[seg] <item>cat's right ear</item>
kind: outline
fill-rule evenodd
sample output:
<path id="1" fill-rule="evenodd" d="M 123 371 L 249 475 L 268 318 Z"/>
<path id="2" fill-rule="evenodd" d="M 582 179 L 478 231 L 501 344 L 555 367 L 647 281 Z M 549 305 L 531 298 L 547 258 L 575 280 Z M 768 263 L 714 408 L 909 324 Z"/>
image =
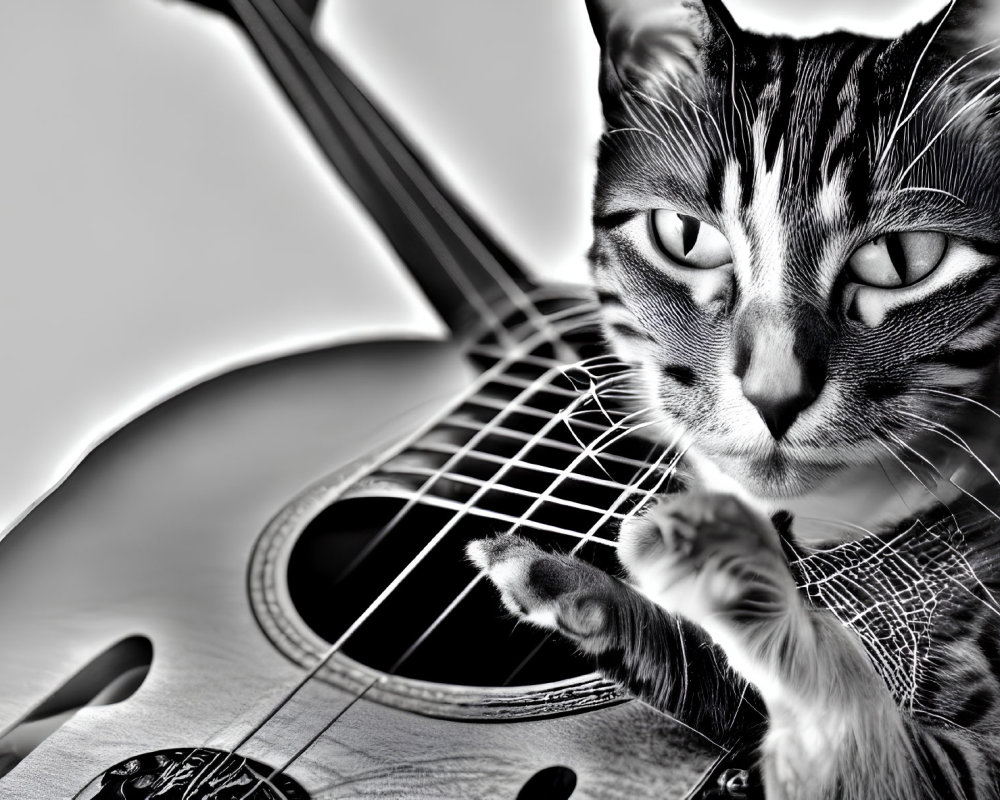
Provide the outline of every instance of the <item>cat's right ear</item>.
<path id="1" fill-rule="evenodd" d="M 586 0 L 591 22 L 601 50 L 600 92 L 606 111 L 611 111 L 617 106 L 623 93 L 632 90 L 655 94 L 656 88 L 668 82 L 674 85 L 683 85 L 698 79 L 706 47 L 724 37 L 729 37 L 727 48 L 732 46 L 738 29 L 726 9 L 717 0 Z"/>

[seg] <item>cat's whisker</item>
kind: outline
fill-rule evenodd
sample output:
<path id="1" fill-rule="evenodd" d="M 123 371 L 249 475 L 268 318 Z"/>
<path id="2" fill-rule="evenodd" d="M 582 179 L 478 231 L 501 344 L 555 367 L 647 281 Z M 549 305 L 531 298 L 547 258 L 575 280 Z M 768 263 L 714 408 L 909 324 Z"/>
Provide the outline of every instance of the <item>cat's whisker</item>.
<path id="1" fill-rule="evenodd" d="M 937 541 L 954 557 L 963 565 L 968 575 L 989 600 L 976 596 L 964 582 L 954 575 L 946 574 L 948 581 L 962 591 L 968 594 L 978 603 L 996 616 L 1000 618 L 1000 603 L 990 589 L 985 585 L 975 569 L 964 553 L 942 537 L 936 526 L 926 526 L 918 517 L 914 519 L 914 524 L 919 524 L 926 534 L 933 537 Z M 876 437 L 881 444 L 898 463 L 919 481 L 898 454 L 893 451 L 886 442 Z M 952 484 L 958 489 L 1000 521 L 1000 517 L 976 497 L 959 486 Z M 957 533 L 962 534 L 962 529 L 954 515 L 950 514 Z M 914 449 L 908 448 L 912 452 L 920 456 Z"/>
<path id="2" fill-rule="evenodd" d="M 638 395 L 638 391 L 633 387 L 635 376 L 631 371 L 617 376 L 614 381 L 607 381 L 597 385 L 594 395 L 595 402 L 603 398 L 605 399 L 612 398 L 617 395 Z"/>
<path id="3" fill-rule="evenodd" d="M 585 366 L 585 361 L 563 368 L 563 375 L 575 386 L 582 389 L 591 387 L 596 384 L 598 389 L 602 389 L 626 378 L 632 373 L 632 368 L 624 364 L 616 365 L 616 371 L 599 375 L 594 370 L 603 365 L 595 364 Z"/>
<path id="4" fill-rule="evenodd" d="M 621 428 L 615 436 L 607 436 L 616 429 L 612 427 L 596 440 L 587 445 L 577 440 L 581 447 L 584 454 L 589 458 L 607 474 L 607 471 L 599 461 L 599 456 L 622 439 L 633 434 L 635 431 L 654 424 L 652 420 Z M 626 419 L 646 413 L 646 409 L 642 409 L 623 418 L 617 425 L 619 425 Z M 596 447 L 595 446 L 602 438 L 606 440 Z"/>
<path id="5" fill-rule="evenodd" d="M 921 387 L 918 390 L 927 393 L 939 395 L 965 402 L 975 406 L 982 410 L 987 412 L 1000 422 L 1000 413 L 979 401 L 968 397 L 944 390 Z"/>
<path id="6" fill-rule="evenodd" d="M 956 112 L 952 115 L 927 143 L 924 147 L 896 179 L 896 189 L 901 188 L 903 181 L 923 157 L 957 120 L 977 104 L 1000 83 L 1000 78 L 996 78 L 984 88 L 977 93 Z"/>
<path id="7" fill-rule="evenodd" d="M 957 724 L 953 720 L 922 707 L 921 708 L 912 710 L 915 716 L 926 717 L 935 721 L 935 724 L 944 724 L 949 727 L 953 727 L 967 731 L 972 732 L 972 728 Z"/>
<path id="8" fill-rule="evenodd" d="M 747 696 L 749 689 L 749 684 L 744 684 L 741 694 L 729 724 L 729 729 L 733 731 L 739 718 L 740 711 L 744 705 L 748 706 L 756 711 L 764 718 L 765 712 L 750 702 Z"/>
<path id="9" fill-rule="evenodd" d="M 923 192 L 939 194 L 952 198 L 964 206 L 968 205 L 966 201 L 953 193 L 946 190 L 928 187 L 905 187 L 900 190 L 902 192 Z"/>
<path id="10" fill-rule="evenodd" d="M 945 476 L 929 459 L 891 431 L 883 428 L 882 434 L 886 436 L 899 446 L 915 456 L 938 476 L 941 482 L 951 482 L 949 477 Z"/>
<path id="11" fill-rule="evenodd" d="M 954 2 L 943 19 L 942 19 L 925 46 L 913 69 L 894 125 L 888 137 L 877 166 L 881 167 L 887 159 L 896 136 L 910 121 L 923 104 L 941 83 L 954 77 L 976 62 L 1000 49 L 1000 45 L 989 46 L 998 40 L 994 39 L 969 50 L 949 65 L 932 83 L 925 91 L 907 114 L 903 116 L 917 73 L 925 56 L 936 37 L 943 23 L 954 7 Z M 963 61 L 984 48 L 990 48 L 963 64 Z"/>
<path id="12" fill-rule="evenodd" d="M 601 394 L 599 391 L 595 391 L 593 395 L 593 401 L 599 408 L 602 413 L 609 423 L 613 421 L 608 411 L 604 405 L 601 399 Z"/>
<path id="13" fill-rule="evenodd" d="M 600 461 L 598 457 L 610 447 L 636 430 L 652 424 L 652 422 L 638 423 L 634 425 L 624 425 L 629 420 L 639 417 L 647 412 L 647 409 L 641 409 L 625 415 L 617 422 L 611 422 L 611 426 L 592 442 L 587 445 L 581 440 L 572 426 L 571 422 L 572 414 L 566 410 L 559 413 L 563 418 L 563 423 L 580 447 L 583 454 L 595 464 L 608 478 L 613 480 L 612 476 Z M 615 430 L 619 429 L 616 435 L 610 436 Z M 603 439 L 599 447 L 594 446 Z"/>
<path id="14" fill-rule="evenodd" d="M 695 112 L 695 116 L 703 133 L 704 131 L 701 121 L 703 117 L 711 123 L 718 138 L 718 144 L 724 151 L 725 141 L 722 132 L 713 116 L 697 103 L 674 81 L 667 80 L 666 84 L 672 92 L 688 103 Z M 634 94 L 651 103 L 666 108 L 670 108 L 665 102 L 640 91 L 633 91 Z"/>
<path id="15" fill-rule="evenodd" d="M 930 488 L 895 451 L 891 448 L 887 442 L 876 435 L 876 440 L 895 461 L 912 477 L 915 482 L 937 498 L 937 497 Z M 902 501 L 908 505 L 904 496 L 897 488 L 896 491 Z M 889 477 L 887 472 L 886 476 L 895 488 L 895 485 Z"/>
<path id="16" fill-rule="evenodd" d="M 568 420 L 566 420 L 566 427 L 571 435 L 588 459 L 610 480 L 614 480 L 612 475 L 600 461 L 599 456 L 614 441 L 606 443 L 597 449 L 593 449 L 593 443 L 587 445 L 579 436 Z M 626 428 L 625 435 L 630 431 Z"/>
<path id="17" fill-rule="evenodd" d="M 935 472 L 941 477 L 944 482 L 948 483 L 979 506 L 998 521 L 1000 521 L 1000 515 L 977 496 L 957 483 L 951 478 L 944 475 L 938 470 L 931 465 Z M 916 455 L 929 465 L 931 463 L 911 446 L 904 443 L 897 438 L 896 440 L 908 450 Z M 901 458 L 890 449 L 899 462 L 908 472 L 913 473 Z M 930 432 L 936 432 L 931 429 L 927 428 L 922 428 Z M 969 454 L 975 456 L 974 454 L 967 450 Z M 958 527 L 957 519 L 956 521 L 956 527 Z M 921 485 L 926 485 L 921 481 Z M 915 479 L 920 480 L 914 475 Z"/>
<path id="18" fill-rule="evenodd" d="M 941 423 L 935 422 L 915 413 L 899 410 L 900 414 L 924 423 L 925 429 L 942 437 L 959 447 L 987 472 L 999 488 L 1000 480 L 992 468 L 982 459 L 960 435 L 952 429 Z"/>
<path id="19" fill-rule="evenodd" d="M 635 374 L 631 368 L 626 367 L 616 372 L 608 375 L 598 376 L 588 373 L 590 380 L 595 384 L 597 389 L 602 389 L 608 385 L 613 385 L 630 378 Z"/>
<path id="20" fill-rule="evenodd" d="M 626 436 L 630 436 L 636 431 L 657 424 L 653 419 L 649 421 L 638 423 L 622 430 L 614 437 L 605 442 L 598 448 L 593 450 L 594 454 L 599 455 Z M 644 409 L 631 415 L 645 414 L 647 410 Z"/>
<path id="21" fill-rule="evenodd" d="M 627 133 L 639 133 L 647 135 L 658 142 L 663 147 L 669 150 L 670 148 L 668 144 L 661 137 L 649 130 L 637 127 L 620 127 L 612 129 L 607 132 L 607 135 L 611 135 Z"/>
<path id="22" fill-rule="evenodd" d="M 627 394 L 609 393 L 604 395 L 605 398 L 613 401 L 627 407 L 637 403 L 643 403 L 648 402 L 648 396 L 639 393 Z"/>
<path id="23" fill-rule="evenodd" d="M 637 127 L 652 126 L 661 128 L 661 136 L 675 136 L 677 132 L 675 128 L 666 126 L 664 118 L 653 116 L 652 111 L 648 103 L 638 106 L 633 103 L 629 103 L 628 107 L 632 120 Z M 703 141 L 697 138 L 684 118 L 677 109 L 666 103 L 660 103 L 663 109 L 673 117 L 681 126 L 690 146 L 699 147 Z M 638 96 L 637 92 L 632 95 Z"/>
<path id="24" fill-rule="evenodd" d="M 939 479 L 940 482 L 949 484 L 963 493 L 967 495 L 973 500 L 981 505 L 983 505 L 979 499 L 954 482 L 950 477 L 943 474 L 928 458 L 918 451 L 912 446 L 888 430 L 883 430 L 883 434 L 889 436 L 895 443 L 915 456 L 928 466 Z M 928 491 L 937 498 L 948 511 L 955 525 L 956 529 L 961 529 L 958 521 L 951 509 L 933 492 L 928 487 Z"/>
<path id="25" fill-rule="evenodd" d="M 610 391 L 614 391 L 616 387 L 627 381 L 629 377 L 628 373 L 621 373 L 609 376 L 604 376 L 598 379 L 590 374 L 583 376 L 566 376 L 577 390 L 581 393 L 582 405 L 585 406 L 593 402 L 600 396 Z M 574 409 L 579 411 L 584 409 Z"/>
<path id="26" fill-rule="evenodd" d="M 1000 49 L 1000 39 L 995 38 L 970 49 L 953 61 L 932 83 L 925 91 L 909 113 L 899 122 L 894 130 L 904 127 L 913 117 L 919 109 L 932 95 L 934 91 L 942 82 L 947 81 L 956 76 L 972 65 Z"/>
<path id="27" fill-rule="evenodd" d="M 900 106 L 896 123 L 893 129 L 894 134 L 900 127 L 900 121 L 906 109 L 906 104 L 908 100 L 917 76 L 919 70 L 928 51 L 935 40 L 944 24 L 954 10 L 957 0 L 951 0 L 947 11 L 942 17 L 924 46 L 915 63 L 910 75 Z"/>
<path id="28" fill-rule="evenodd" d="M 796 518 L 806 521 L 828 525 L 832 527 L 843 528 L 849 528 L 869 536 L 875 535 L 872 531 L 858 524 L 836 518 L 829 518 L 806 516 L 799 516 Z"/>

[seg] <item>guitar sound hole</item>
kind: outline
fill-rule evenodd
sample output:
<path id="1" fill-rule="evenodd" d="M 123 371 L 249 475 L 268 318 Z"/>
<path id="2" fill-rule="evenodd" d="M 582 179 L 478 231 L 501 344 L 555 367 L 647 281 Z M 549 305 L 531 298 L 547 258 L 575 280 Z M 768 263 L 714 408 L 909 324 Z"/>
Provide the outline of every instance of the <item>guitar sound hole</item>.
<path id="1" fill-rule="evenodd" d="M 503 612 L 493 587 L 482 581 L 435 629 L 409 658 L 393 670 L 401 655 L 431 627 L 446 608 L 478 574 L 463 555 L 467 541 L 505 530 L 508 526 L 493 520 L 465 515 L 343 647 L 344 654 L 372 668 L 412 679 L 466 686 L 534 685 L 578 677 L 594 669 L 567 641 L 515 621 Z M 383 496 L 346 498 L 327 507 L 303 529 L 291 553 L 288 570 L 288 586 L 292 602 L 304 622 L 321 638 L 332 643 L 353 623 L 439 530 L 456 518 L 453 510 L 425 505 L 410 506 L 382 540 L 374 538 L 404 509 L 406 501 Z M 583 554 L 614 569 L 613 549 L 590 544 Z M 566 540 L 534 530 L 530 536 L 547 549 L 569 550 Z"/>

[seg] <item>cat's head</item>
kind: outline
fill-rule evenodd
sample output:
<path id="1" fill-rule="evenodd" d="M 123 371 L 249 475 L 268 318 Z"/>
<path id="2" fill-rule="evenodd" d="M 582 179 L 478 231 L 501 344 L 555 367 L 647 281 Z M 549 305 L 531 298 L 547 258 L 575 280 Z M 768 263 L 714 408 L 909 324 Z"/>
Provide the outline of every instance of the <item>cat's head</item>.
<path id="1" fill-rule="evenodd" d="M 881 40 L 840 33 L 799 40 L 742 31 L 717 0 L 587 0 L 601 49 L 601 92 L 607 128 L 599 149 L 592 260 L 609 338 L 622 358 L 638 365 L 647 406 L 685 437 L 685 444 L 760 497 L 799 495 L 846 468 L 903 453 L 913 460 L 936 424 L 952 425 L 996 378 L 1000 329 L 1000 41 L 986 1 L 960 0 L 897 40 Z"/>

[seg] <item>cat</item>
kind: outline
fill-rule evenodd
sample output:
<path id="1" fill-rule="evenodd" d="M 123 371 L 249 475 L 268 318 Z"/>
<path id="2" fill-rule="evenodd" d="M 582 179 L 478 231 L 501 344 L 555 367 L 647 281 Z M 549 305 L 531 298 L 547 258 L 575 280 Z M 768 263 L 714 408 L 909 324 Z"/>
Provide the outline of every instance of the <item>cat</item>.
<path id="1" fill-rule="evenodd" d="M 599 146 L 590 259 L 609 345 L 631 369 L 665 440 L 681 442 L 689 491 L 659 499 L 618 531 L 622 579 L 512 535 L 474 541 L 467 550 L 514 615 L 568 637 L 632 693 L 728 746 L 758 742 L 756 775 L 768 799 L 1000 798 L 1000 482 L 998 478 L 1000 301 L 1000 13 L 986 0 L 957 0 L 895 40 L 836 32 L 805 40 L 742 31 L 719 0 L 587 0 L 600 51 L 600 93 L 607 128 Z"/>

